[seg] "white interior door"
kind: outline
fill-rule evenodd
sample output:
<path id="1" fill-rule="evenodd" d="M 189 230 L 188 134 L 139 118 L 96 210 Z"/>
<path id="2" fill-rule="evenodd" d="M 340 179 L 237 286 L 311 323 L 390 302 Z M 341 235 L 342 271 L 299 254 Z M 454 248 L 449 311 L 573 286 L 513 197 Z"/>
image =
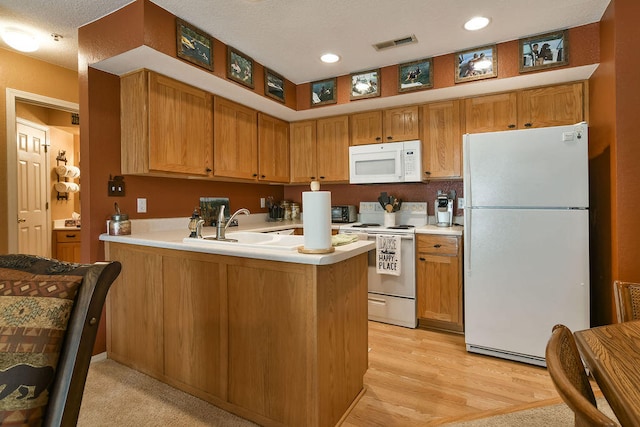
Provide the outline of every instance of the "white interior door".
<path id="1" fill-rule="evenodd" d="M 48 215 L 48 165 L 46 148 L 47 136 L 46 128 L 17 119 L 16 123 L 17 145 L 17 171 L 18 205 L 17 219 L 18 235 L 18 253 L 50 257 L 50 237 Z"/>

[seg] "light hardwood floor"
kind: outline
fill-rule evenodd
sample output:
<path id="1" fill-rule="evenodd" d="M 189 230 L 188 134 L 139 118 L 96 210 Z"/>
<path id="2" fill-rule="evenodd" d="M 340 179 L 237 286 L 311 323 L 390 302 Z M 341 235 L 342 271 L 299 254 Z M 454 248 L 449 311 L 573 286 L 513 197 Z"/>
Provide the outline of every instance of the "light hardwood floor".
<path id="1" fill-rule="evenodd" d="M 369 367 L 364 379 L 366 392 L 344 421 L 343 426 L 349 427 L 396 426 L 432 426 L 464 421 L 562 402 L 557 393 L 545 368 L 466 352 L 463 336 L 419 329 L 410 329 L 369 321 Z"/>

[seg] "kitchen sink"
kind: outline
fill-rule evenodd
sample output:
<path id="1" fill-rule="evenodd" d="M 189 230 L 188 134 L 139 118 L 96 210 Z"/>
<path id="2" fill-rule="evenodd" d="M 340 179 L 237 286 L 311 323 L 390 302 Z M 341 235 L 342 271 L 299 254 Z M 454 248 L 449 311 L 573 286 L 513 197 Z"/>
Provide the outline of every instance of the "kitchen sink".
<path id="1" fill-rule="evenodd" d="M 182 239 L 184 243 L 194 244 L 217 245 L 229 245 L 238 247 L 247 247 L 284 250 L 294 250 L 304 244 L 304 236 L 290 235 L 268 234 L 257 232 L 228 232 L 223 240 L 216 240 L 215 235 L 205 236 L 201 239 L 189 238 Z"/>

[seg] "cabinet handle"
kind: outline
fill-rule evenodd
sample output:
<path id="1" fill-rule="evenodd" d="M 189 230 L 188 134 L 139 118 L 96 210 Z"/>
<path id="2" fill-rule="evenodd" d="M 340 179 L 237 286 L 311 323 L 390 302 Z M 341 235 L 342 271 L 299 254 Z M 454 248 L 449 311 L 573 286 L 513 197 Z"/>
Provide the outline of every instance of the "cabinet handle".
<path id="1" fill-rule="evenodd" d="M 74 238 L 77 236 L 74 234 L 66 234 L 66 237 L 69 238 Z"/>
<path id="2" fill-rule="evenodd" d="M 510 129 L 512 129 L 516 127 L 516 125 L 514 124 L 509 124 L 508 127 Z"/>
<path id="3" fill-rule="evenodd" d="M 204 170 L 208 173 L 211 173 L 212 171 L 212 169 L 211 168 L 207 168 Z"/>
<path id="4" fill-rule="evenodd" d="M 425 261 L 427 260 L 423 257 L 419 257 L 419 260 L 421 261 Z"/>
<path id="5" fill-rule="evenodd" d="M 426 175 L 430 175 L 432 173 L 430 171 L 426 171 L 424 172 Z"/>
<path id="6" fill-rule="evenodd" d="M 380 137 L 376 137 L 375 139 L 376 141 L 380 141 L 383 139 Z"/>
<path id="7" fill-rule="evenodd" d="M 262 180 L 263 179 L 267 177 L 265 175 L 261 175 Z"/>
<path id="8" fill-rule="evenodd" d="M 317 178 L 314 176 L 309 177 L 312 179 L 310 180 L 314 180 Z"/>
<path id="9" fill-rule="evenodd" d="M 525 123 L 524 126 L 527 127 L 532 127 L 532 123 Z"/>
<path id="10" fill-rule="evenodd" d="M 435 248 L 439 248 L 443 245 L 439 244 L 436 244 L 432 246 Z"/>
<path id="11" fill-rule="evenodd" d="M 320 179 L 325 179 L 325 176 L 320 176 Z"/>
<path id="12" fill-rule="evenodd" d="M 393 137 L 391 136 L 387 136 L 387 140 L 393 140 Z"/>
<path id="13" fill-rule="evenodd" d="M 259 175 L 254 173 L 254 174 L 251 176 L 256 177 Z"/>

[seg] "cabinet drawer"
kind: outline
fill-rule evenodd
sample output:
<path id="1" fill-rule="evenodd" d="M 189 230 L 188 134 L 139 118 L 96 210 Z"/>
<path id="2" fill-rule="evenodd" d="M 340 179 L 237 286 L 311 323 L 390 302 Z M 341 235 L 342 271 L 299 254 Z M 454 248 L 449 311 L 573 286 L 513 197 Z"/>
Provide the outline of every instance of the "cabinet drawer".
<path id="1" fill-rule="evenodd" d="M 458 238 L 453 236 L 420 235 L 417 240 L 417 252 L 420 253 L 444 254 L 451 255 L 458 255 Z"/>
<path id="2" fill-rule="evenodd" d="M 80 242 L 81 237 L 80 230 L 74 231 L 68 230 L 70 231 L 56 231 L 56 240 L 58 243 L 75 242 Z"/>

